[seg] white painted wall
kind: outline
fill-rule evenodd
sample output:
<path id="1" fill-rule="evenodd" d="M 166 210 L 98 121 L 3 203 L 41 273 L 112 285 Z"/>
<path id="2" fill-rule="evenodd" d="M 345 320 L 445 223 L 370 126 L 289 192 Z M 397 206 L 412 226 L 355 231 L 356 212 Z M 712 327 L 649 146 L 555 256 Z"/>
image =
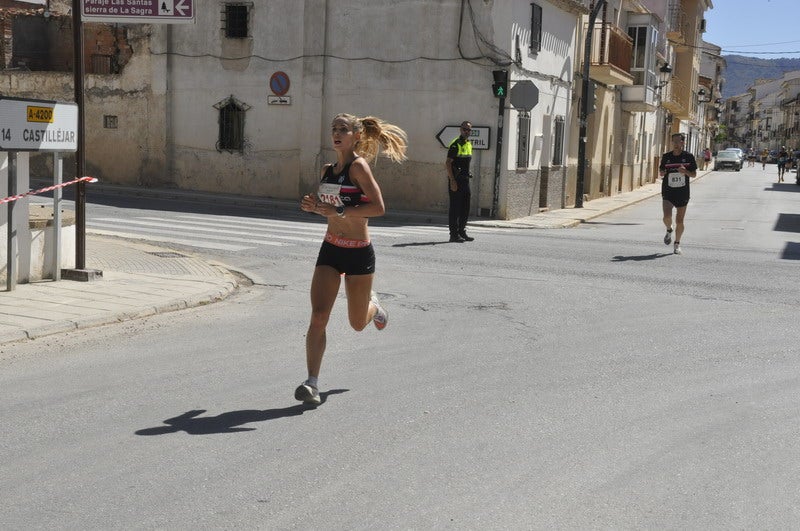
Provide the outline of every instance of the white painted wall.
<path id="1" fill-rule="evenodd" d="M 566 13 L 547 1 L 541 1 L 546 21 L 543 50 L 535 56 L 529 53 L 531 4 L 518 2 L 404 1 L 377 0 L 367 4 L 356 0 L 280 0 L 255 4 L 252 11 L 252 38 L 239 43 L 221 38 L 220 12 L 200 9 L 196 25 L 172 27 L 166 47 L 169 51 L 167 90 L 171 121 L 167 126 L 177 187 L 295 199 L 315 186 L 320 166 L 335 156 L 329 145 L 328 124 L 336 112 L 378 116 L 403 128 L 409 133 L 409 161 L 400 166 L 381 160 L 376 171 L 389 207 L 446 211 L 445 149 L 433 138 L 442 127 L 466 120 L 490 127 L 495 140 L 498 102 L 491 94 L 492 70 L 500 68 L 482 55 L 490 47 L 477 43 L 478 32 L 502 52 L 485 54 L 503 63 L 514 56 L 515 35 L 521 35 L 523 72 L 512 69 L 511 80 L 531 78 L 540 89 L 540 103 L 534 111 L 532 136 L 544 135 L 544 150 L 532 154 L 530 168 L 537 169 L 552 144 L 551 130 L 543 131 L 544 116 L 568 116 L 577 15 Z M 231 95 L 250 107 L 246 119 L 247 144 L 244 153 L 217 152 L 217 112 L 212 106 Z M 481 190 L 481 207 L 490 206 L 494 175 L 492 150 L 482 152 L 473 187 Z M 290 75 L 290 106 L 267 105 L 270 76 L 279 70 Z M 516 111 L 505 112 L 507 132 L 503 171 L 516 170 Z M 220 57 L 247 57 L 236 62 Z"/>

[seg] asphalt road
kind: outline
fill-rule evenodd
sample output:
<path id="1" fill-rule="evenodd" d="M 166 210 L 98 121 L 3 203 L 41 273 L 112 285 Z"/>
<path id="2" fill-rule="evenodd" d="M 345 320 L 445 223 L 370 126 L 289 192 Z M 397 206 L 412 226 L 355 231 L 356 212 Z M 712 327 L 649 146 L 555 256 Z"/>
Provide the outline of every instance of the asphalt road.
<path id="1" fill-rule="evenodd" d="M 300 239 L 239 249 L 194 249 L 250 273 L 257 282 L 220 304 L 8 347 L 0 353 L 0 493 L 0 524 L 4 529 L 217 528 L 307 529 L 508 528 L 792 528 L 800 524 L 800 453 L 797 448 L 800 388 L 797 332 L 800 186 L 774 183 L 774 173 L 759 168 L 709 174 L 694 185 L 680 257 L 661 242 L 660 200 L 655 198 L 573 229 L 475 232 L 476 242 L 452 245 L 430 227 L 393 227 L 375 239 L 379 265 L 375 284 L 392 316 L 385 332 L 348 330 L 343 298 L 334 309 L 321 381 L 325 402 L 315 410 L 296 405 L 291 392 L 304 376 L 303 340 L 308 318 L 308 286 L 318 243 Z M 188 222 L 180 213 L 91 205 L 92 217 L 165 218 Z M 200 215 L 210 223 L 237 221 L 228 213 Z M 295 236 L 308 228 L 302 218 L 286 221 Z"/>

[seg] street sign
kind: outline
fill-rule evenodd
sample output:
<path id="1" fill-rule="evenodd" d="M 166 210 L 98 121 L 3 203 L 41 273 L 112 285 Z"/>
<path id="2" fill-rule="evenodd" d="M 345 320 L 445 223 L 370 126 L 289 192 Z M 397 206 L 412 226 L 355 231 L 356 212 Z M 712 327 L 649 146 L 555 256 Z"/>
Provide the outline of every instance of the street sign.
<path id="1" fill-rule="evenodd" d="M 81 0 L 81 19 L 87 22 L 107 22 L 118 23 L 122 22 L 135 23 L 163 23 L 167 24 L 186 23 L 195 23 L 194 0 Z"/>
<path id="2" fill-rule="evenodd" d="M 271 76 L 269 85 L 273 93 L 277 96 L 284 96 L 288 92 L 290 85 L 290 81 L 288 75 L 282 71 L 278 71 Z"/>
<path id="3" fill-rule="evenodd" d="M 538 103 L 539 95 L 539 90 L 530 80 L 524 80 L 516 83 L 509 91 L 511 105 L 517 109 L 528 111 L 532 110 Z"/>
<path id="4" fill-rule="evenodd" d="M 291 105 L 291 96 L 278 96 L 268 95 L 268 105 Z"/>
<path id="5" fill-rule="evenodd" d="M 77 151 L 78 107 L 75 103 L 63 103 L 47 100 L 31 100 L 0 97 L 0 151 L 44 151 L 73 152 Z"/>
<path id="6" fill-rule="evenodd" d="M 473 126 L 470 136 L 470 140 L 474 149 L 485 150 L 490 149 L 490 127 L 486 126 Z M 444 148 L 448 148 L 450 143 L 457 137 L 460 136 L 460 125 L 446 125 L 436 134 L 436 138 Z"/>

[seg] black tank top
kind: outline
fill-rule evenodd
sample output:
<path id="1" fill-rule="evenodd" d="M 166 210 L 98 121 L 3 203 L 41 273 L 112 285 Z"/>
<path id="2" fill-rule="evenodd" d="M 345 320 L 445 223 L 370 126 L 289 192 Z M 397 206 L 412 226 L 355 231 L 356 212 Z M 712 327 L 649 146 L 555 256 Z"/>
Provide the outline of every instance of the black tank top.
<path id="1" fill-rule="evenodd" d="M 322 178 L 318 192 L 318 198 L 323 202 L 336 206 L 352 206 L 369 202 L 369 198 L 364 195 L 361 189 L 352 182 L 349 175 L 349 170 L 352 163 L 347 163 L 341 172 L 335 173 L 333 164 L 328 166 Z"/>

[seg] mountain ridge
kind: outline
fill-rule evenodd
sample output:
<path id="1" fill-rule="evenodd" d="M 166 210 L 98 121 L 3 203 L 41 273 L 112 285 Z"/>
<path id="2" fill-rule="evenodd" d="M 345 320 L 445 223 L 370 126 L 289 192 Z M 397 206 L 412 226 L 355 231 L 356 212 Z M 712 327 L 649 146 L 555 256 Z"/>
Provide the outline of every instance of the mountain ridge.
<path id="1" fill-rule="evenodd" d="M 726 98 L 745 93 L 754 84 L 757 79 L 780 79 L 785 72 L 800 70 L 800 58 L 785 58 L 765 59 L 747 56 L 731 54 L 732 55 L 722 55 L 726 62 L 726 66 L 724 76 L 725 80 L 722 91 L 722 97 Z"/>

